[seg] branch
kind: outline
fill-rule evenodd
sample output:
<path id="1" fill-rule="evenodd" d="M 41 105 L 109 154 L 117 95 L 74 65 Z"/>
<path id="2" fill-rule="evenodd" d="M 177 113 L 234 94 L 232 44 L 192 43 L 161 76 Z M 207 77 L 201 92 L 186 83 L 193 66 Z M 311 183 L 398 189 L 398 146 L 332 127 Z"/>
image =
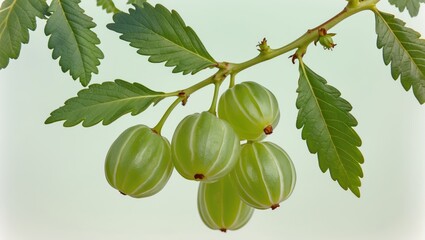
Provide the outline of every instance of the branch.
<path id="1" fill-rule="evenodd" d="M 365 10 L 373 10 L 376 4 L 380 0 L 365 0 L 367 1 L 362 1 L 355 5 L 353 1 L 350 1 L 344 9 L 336 15 L 327 21 L 312 29 L 310 29 L 304 34 L 297 39 L 290 43 L 280 48 L 276 49 L 271 49 L 269 48 L 265 51 L 260 51 L 259 55 L 247 61 L 240 63 L 233 63 L 229 64 L 229 71 L 231 74 L 235 74 L 241 71 L 259 63 L 269 60 L 286 53 L 292 50 L 297 49 L 296 53 L 293 56 L 293 60 L 300 56 L 304 55 L 306 51 L 309 44 L 310 44 L 319 38 L 319 30 L 322 29 L 328 30 L 335 26 L 342 21 L 347 18 L 355 14 Z"/>

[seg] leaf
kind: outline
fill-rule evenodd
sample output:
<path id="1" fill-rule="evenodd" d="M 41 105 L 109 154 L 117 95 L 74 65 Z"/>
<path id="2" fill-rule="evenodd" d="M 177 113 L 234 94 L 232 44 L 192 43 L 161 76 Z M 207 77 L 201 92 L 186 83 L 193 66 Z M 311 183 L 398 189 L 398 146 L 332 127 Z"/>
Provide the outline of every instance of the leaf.
<path id="1" fill-rule="evenodd" d="M 105 82 L 101 84 L 92 84 L 86 89 L 81 90 L 77 96 L 66 101 L 64 106 L 52 112 L 50 117 L 44 122 L 47 124 L 64 120 L 64 126 L 67 127 L 75 126 L 81 122 L 84 127 L 90 127 L 102 121 L 103 125 L 107 125 L 124 115 L 131 112 L 132 115 L 136 115 L 144 111 L 152 104 L 156 104 L 165 97 L 164 93 L 154 91 L 140 84 L 136 83 L 132 84 L 122 80 L 116 80 L 113 82 Z"/>
<path id="2" fill-rule="evenodd" d="M 143 7 L 143 3 L 147 2 L 145 1 L 147 0 L 128 0 L 127 3 L 128 4 L 135 4 L 140 6 Z"/>
<path id="3" fill-rule="evenodd" d="M 45 18 L 48 6 L 45 0 L 6 0 L 1 4 L 0 11 L 0 69 L 6 68 L 9 62 L 9 59 L 17 59 L 19 56 L 21 48 L 21 44 L 25 44 L 29 42 L 29 30 L 36 30 L 36 17 Z"/>
<path id="4" fill-rule="evenodd" d="M 388 0 L 390 4 L 395 5 L 397 8 L 398 6 L 399 11 L 402 12 L 407 8 L 408 11 L 411 17 L 417 16 L 419 12 L 420 7 L 420 3 L 425 3 L 425 0 Z"/>
<path id="5" fill-rule="evenodd" d="M 400 77 L 402 85 L 407 92 L 411 88 L 413 88 L 413 92 L 417 99 L 422 105 L 425 101 L 425 39 L 420 39 L 421 35 L 417 32 L 410 28 L 406 27 L 404 22 L 387 13 L 376 11 L 375 14 L 376 22 L 377 46 L 379 49 L 383 48 L 383 58 L 386 65 L 391 64 L 391 73 L 394 80 L 398 79 Z"/>
<path id="6" fill-rule="evenodd" d="M 182 72 L 186 74 L 190 73 L 194 74 L 203 69 L 214 65 L 215 61 L 209 54 L 196 34 L 190 27 L 186 26 L 178 13 L 174 11 L 170 12 L 163 6 L 158 4 L 154 7 L 148 3 L 144 3 L 142 7 L 135 5 L 135 9 L 130 9 L 129 14 L 125 13 L 118 13 L 114 15 L 114 23 L 106 25 L 108 28 L 122 34 L 120 38 L 129 42 L 131 46 L 139 49 L 138 54 L 150 56 L 149 61 L 155 63 L 166 62 L 165 66 L 176 66 L 173 70 L 174 73 Z"/>
<path id="7" fill-rule="evenodd" d="M 114 0 L 97 0 L 97 6 L 101 6 L 102 8 L 102 9 L 106 10 L 107 13 L 117 13 L 121 11 L 117 8 L 116 7 L 113 1 Z"/>
<path id="8" fill-rule="evenodd" d="M 299 86 L 297 90 L 298 94 L 296 105 L 299 110 L 296 125 L 298 129 L 302 129 L 302 138 L 306 141 L 308 148 L 311 153 L 317 153 L 319 162 L 319 166 L 322 172 L 330 171 L 331 178 L 337 181 L 344 190 L 350 189 L 359 198 L 360 194 L 359 188 L 361 184 L 360 178 L 364 177 L 360 164 L 364 162 L 364 158 L 358 148 L 361 144 L 361 140 L 353 128 L 357 123 L 356 119 L 349 113 L 353 108 L 346 100 L 341 97 L 341 93 L 335 88 L 327 84 L 326 80 L 314 72 L 301 62 L 300 67 L 300 71 Z"/>
<path id="9" fill-rule="evenodd" d="M 79 79 L 83 86 L 87 86 L 91 79 L 93 73 L 98 73 L 97 67 L 100 63 L 99 59 L 104 57 L 102 52 L 97 46 L 100 42 L 97 36 L 91 29 L 96 26 L 91 17 L 84 14 L 84 10 L 79 7 L 80 0 L 53 0 L 50 6 L 49 10 L 52 14 L 49 18 L 45 27 L 45 34 L 50 37 L 48 47 L 53 50 L 52 56 L 55 60 L 60 57 L 59 63 L 63 72 L 70 71 L 70 74 L 74 80 Z"/>

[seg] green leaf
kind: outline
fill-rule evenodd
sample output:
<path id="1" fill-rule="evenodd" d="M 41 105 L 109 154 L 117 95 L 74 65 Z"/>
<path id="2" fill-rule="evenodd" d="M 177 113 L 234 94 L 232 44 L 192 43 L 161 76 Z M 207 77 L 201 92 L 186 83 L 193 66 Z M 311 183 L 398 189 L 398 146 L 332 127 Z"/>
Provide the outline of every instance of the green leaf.
<path id="1" fill-rule="evenodd" d="M 213 66 L 216 62 L 209 54 L 196 34 L 188 25 L 187 27 L 177 12 L 168 10 L 162 5 L 158 4 L 154 7 L 148 3 L 144 3 L 142 7 L 135 5 L 135 9 L 130 9 L 129 14 L 125 13 L 118 13 L 114 15 L 114 23 L 106 25 L 108 28 L 122 34 L 120 38 L 129 42 L 131 46 L 139 49 L 138 54 L 150 56 L 149 61 L 155 63 L 166 62 L 165 66 L 175 66 L 173 73 L 182 72 L 185 74 L 191 73 L 193 74 L 207 67 Z"/>
<path id="2" fill-rule="evenodd" d="M 127 3 L 128 4 L 135 4 L 140 6 L 143 7 L 143 3 L 148 2 L 145 0 L 128 0 Z"/>
<path id="3" fill-rule="evenodd" d="M 106 10 L 107 13 L 117 13 L 121 11 L 117 8 L 116 7 L 113 1 L 114 0 L 97 0 L 97 6 L 101 6 L 102 8 L 102 9 Z"/>
<path id="4" fill-rule="evenodd" d="M 124 115 L 131 112 L 132 115 L 136 115 L 144 111 L 152 104 L 156 104 L 165 97 L 164 93 L 154 91 L 140 84 L 136 83 L 132 84 L 122 80 L 115 80 L 115 82 L 105 82 L 101 84 L 92 84 L 86 89 L 81 90 L 77 96 L 66 101 L 64 106 L 52 112 L 50 117 L 44 122 L 47 124 L 64 120 L 64 126 L 67 127 L 75 126 L 81 122 L 84 127 L 90 127 L 102 121 L 103 125 L 107 125 Z"/>
<path id="5" fill-rule="evenodd" d="M 326 80 L 314 72 L 301 62 L 300 67 L 300 71 L 299 86 L 297 90 L 298 94 L 296 105 L 299 110 L 296 125 L 298 129 L 302 129 L 302 138 L 306 141 L 308 148 L 311 153 L 317 153 L 319 162 L 319 166 L 322 172 L 330 171 L 331 178 L 337 181 L 344 190 L 350 189 L 357 197 L 361 197 L 359 189 L 363 175 L 362 169 L 360 164 L 365 161 L 358 147 L 361 146 L 361 140 L 353 128 L 357 123 L 356 119 L 349 113 L 353 108 L 346 100 L 341 97 L 341 93 L 335 88 L 327 84 Z"/>
<path id="6" fill-rule="evenodd" d="M 55 60 L 60 57 L 59 63 L 63 72 L 70 71 L 70 74 L 74 80 L 79 79 L 83 86 L 87 86 L 91 79 L 93 73 L 98 73 L 97 67 L 100 63 L 99 59 L 103 59 L 103 53 L 97 46 L 100 42 L 97 36 L 91 29 L 96 26 L 91 17 L 84 14 L 84 10 L 79 7 L 80 0 L 53 0 L 50 6 L 49 10 L 52 14 L 49 18 L 45 27 L 45 34 L 50 37 L 48 47 L 53 50 L 52 56 Z"/>
<path id="7" fill-rule="evenodd" d="M 17 59 L 19 56 L 21 48 L 21 44 L 25 44 L 29 42 L 29 30 L 36 30 L 36 17 L 44 18 L 48 7 L 45 0 L 6 0 L 1 4 L 0 11 L 0 69 L 6 68 L 9 62 L 9 59 Z"/>
<path id="8" fill-rule="evenodd" d="M 422 105 L 425 101 L 425 39 L 420 39 L 421 35 L 417 32 L 405 26 L 405 22 L 402 21 L 387 13 L 376 11 L 375 14 L 376 21 L 377 47 L 383 49 L 383 58 L 386 65 L 391 64 L 391 71 L 394 81 L 400 77 L 402 85 L 407 92 L 411 88 L 413 88 L 413 92 L 417 99 Z"/>
<path id="9" fill-rule="evenodd" d="M 420 7 L 420 3 L 425 3 L 425 0 L 389 0 L 389 3 L 398 7 L 399 11 L 402 12 L 407 8 L 408 11 L 410 15 L 411 16 L 413 17 L 418 15 Z"/>

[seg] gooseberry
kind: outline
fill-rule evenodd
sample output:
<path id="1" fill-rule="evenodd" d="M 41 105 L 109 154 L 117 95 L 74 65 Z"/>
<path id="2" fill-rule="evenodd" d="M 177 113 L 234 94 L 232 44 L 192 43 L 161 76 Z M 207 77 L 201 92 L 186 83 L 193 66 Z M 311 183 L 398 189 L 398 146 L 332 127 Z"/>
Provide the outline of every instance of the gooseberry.
<path id="1" fill-rule="evenodd" d="M 106 178 L 110 185 L 118 190 L 123 194 L 138 198 L 150 196 L 160 191 L 165 186 L 173 171 L 173 166 L 171 158 L 170 144 L 166 138 L 161 136 L 145 125 L 136 125 L 125 130 L 112 144 L 107 154 L 105 164 L 105 172 Z"/>
<path id="2" fill-rule="evenodd" d="M 230 125 L 226 122 L 218 118 L 213 114 L 209 112 L 202 112 L 193 114 L 186 117 L 177 126 L 172 139 L 171 146 L 173 163 L 177 171 L 186 179 L 212 182 L 217 180 L 230 172 L 238 160 L 240 149 L 240 142 L 238 137 Z"/>
<path id="3" fill-rule="evenodd" d="M 233 128 L 241 139 L 256 141 L 263 139 L 267 135 L 271 134 L 279 122 L 280 114 L 278 103 L 273 93 L 259 84 L 254 82 L 242 82 L 226 90 L 220 97 L 218 105 L 218 116 L 222 119 L 226 120 Z"/>
<path id="4" fill-rule="evenodd" d="M 225 232 L 228 230 L 236 230 L 244 226 L 252 216 L 254 209 L 243 202 L 240 198 L 229 177 L 230 176 L 226 176 L 212 183 L 201 182 L 198 189 L 198 211 L 202 220 L 209 228 Z"/>
<path id="5" fill-rule="evenodd" d="M 287 199 L 291 194 L 295 186 L 296 176 L 294 165 L 286 152 L 276 144 L 269 142 L 248 142 L 242 146 L 239 161 L 230 175 L 241 198 L 249 205 L 255 208 L 260 209 L 277 208 L 281 202 Z"/>

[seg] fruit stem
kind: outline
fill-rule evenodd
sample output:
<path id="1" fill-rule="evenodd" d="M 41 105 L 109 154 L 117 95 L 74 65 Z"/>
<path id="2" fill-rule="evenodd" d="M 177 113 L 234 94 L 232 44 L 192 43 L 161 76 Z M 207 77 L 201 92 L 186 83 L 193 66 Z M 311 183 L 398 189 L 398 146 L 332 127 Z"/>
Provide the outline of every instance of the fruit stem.
<path id="1" fill-rule="evenodd" d="M 229 88 L 231 88 L 235 85 L 235 81 L 236 73 L 230 75 L 230 79 Z"/>
<path id="2" fill-rule="evenodd" d="M 240 63 L 229 63 L 228 69 L 230 74 L 235 74 L 254 65 L 271 59 L 293 50 L 302 48 L 304 50 L 302 52 L 298 51 L 293 56 L 293 62 L 298 56 L 297 54 L 303 55 L 306 52 L 307 46 L 319 38 L 319 29 L 323 29 L 328 30 L 330 29 L 345 19 L 359 12 L 366 10 L 373 10 L 377 3 L 381 0 L 365 0 L 363 1 L 349 1 L 344 9 L 336 15 L 330 19 L 316 27 L 312 29 L 307 30 L 307 32 L 292 42 L 280 48 L 274 49 L 270 49 L 266 52 L 262 52 L 255 57 L 247 61 Z"/>
<path id="3" fill-rule="evenodd" d="M 216 115 L 217 103 L 219 95 L 219 92 L 222 81 L 219 81 L 214 83 L 214 94 L 213 99 L 211 105 L 211 106 L 208 111 L 209 112 L 215 115 Z"/>
<path id="4" fill-rule="evenodd" d="M 168 108 L 160 120 L 154 128 L 151 129 L 156 132 L 159 135 L 161 135 L 161 131 L 164 124 L 168 118 L 171 113 L 178 104 L 184 100 L 180 97 L 178 97 Z"/>
<path id="5" fill-rule="evenodd" d="M 156 126 L 151 129 L 161 135 L 161 130 L 164 124 L 171 113 L 174 109 L 180 102 L 185 105 L 190 95 L 194 92 L 211 84 L 216 84 L 213 102 L 209 111 L 214 114 L 215 114 L 216 103 L 218 98 L 219 87 L 227 75 L 225 74 L 217 74 L 224 70 L 219 70 L 217 73 L 183 90 L 180 90 L 173 92 L 166 93 L 165 96 L 169 97 L 170 96 L 174 96 L 178 97 L 169 107 L 164 114 Z M 216 77 L 221 76 L 223 77 Z M 211 110 L 214 109 L 214 111 Z"/>

